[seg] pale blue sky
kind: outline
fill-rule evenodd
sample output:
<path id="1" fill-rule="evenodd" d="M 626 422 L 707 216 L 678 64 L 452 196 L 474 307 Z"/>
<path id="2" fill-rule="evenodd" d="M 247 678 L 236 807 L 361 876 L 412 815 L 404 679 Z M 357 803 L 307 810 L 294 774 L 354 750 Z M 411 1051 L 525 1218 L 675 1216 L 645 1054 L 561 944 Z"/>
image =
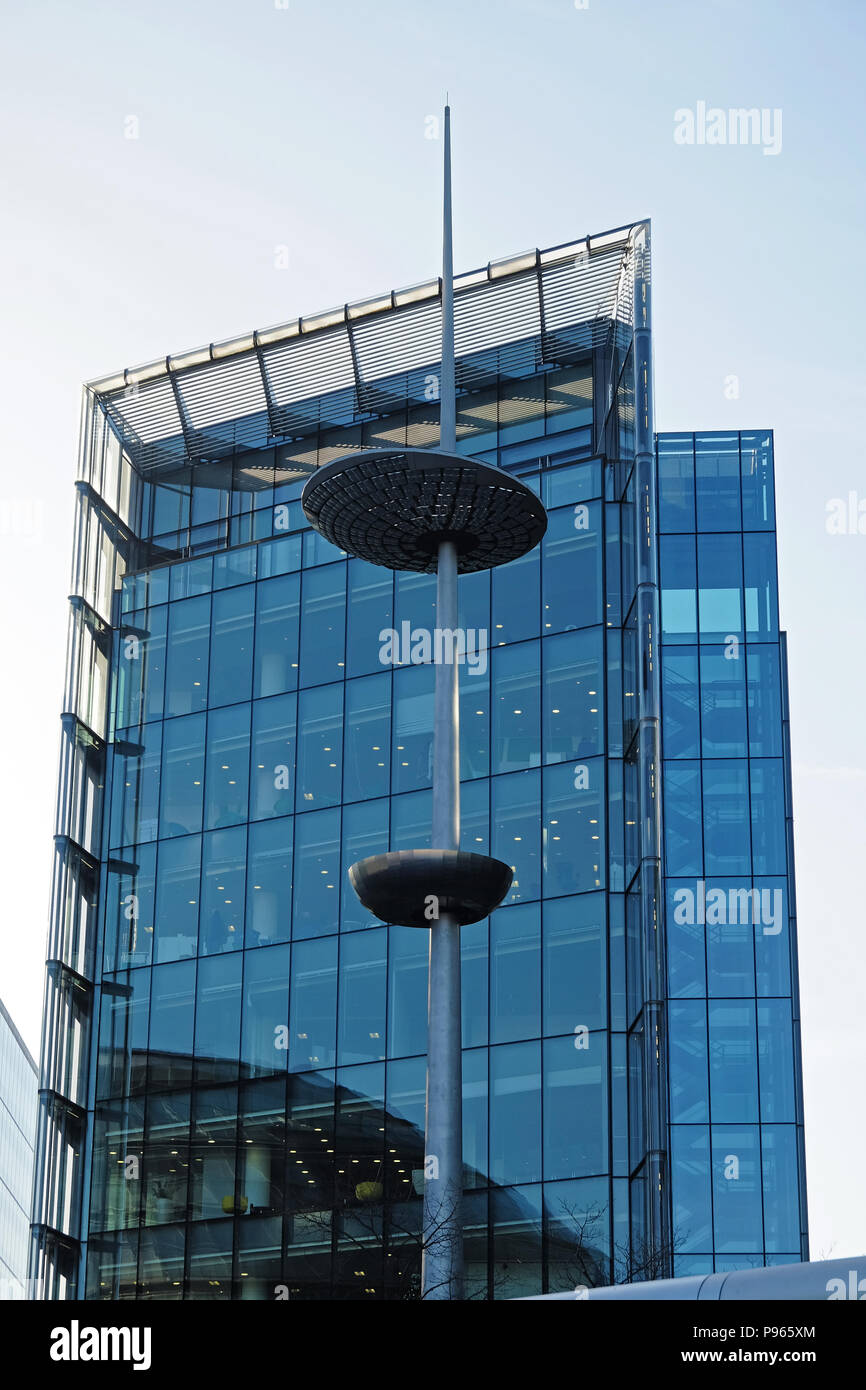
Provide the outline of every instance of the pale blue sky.
<path id="1" fill-rule="evenodd" d="M 38 1051 L 80 382 L 112 370 L 437 274 L 441 144 L 425 139 L 425 123 L 449 89 L 454 110 L 456 268 L 651 216 L 655 255 L 657 428 L 775 427 L 782 617 L 789 632 L 809 1190 L 814 1257 L 866 1252 L 866 1201 L 859 1176 L 866 1147 L 862 864 L 866 797 L 866 722 L 863 718 L 866 535 L 828 536 L 826 503 L 853 490 L 864 502 L 864 83 L 866 9 L 859 0 L 661 0 L 593 0 L 582 10 L 570 0 L 287 0 L 152 0 L 136 7 L 107 0 L 6 7 L 3 148 L 4 471 L 0 492 L 0 572 L 7 675 L 0 685 L 6 791 L 0 809 L 5 908 L 0 936 L 0 993 L 33 1051 Z M 759 146 L 675 144 L 675 111 L 708 106 L 781 109 L 782 152 L 767 157 Z M 139 120 L 139 139 L 125 139 L 128 116 Z M 276 248 L 286 246 L 289 268 L 276 269 Z M 724 393 L 729 375 L 739 378 L 739 398 Z"/>

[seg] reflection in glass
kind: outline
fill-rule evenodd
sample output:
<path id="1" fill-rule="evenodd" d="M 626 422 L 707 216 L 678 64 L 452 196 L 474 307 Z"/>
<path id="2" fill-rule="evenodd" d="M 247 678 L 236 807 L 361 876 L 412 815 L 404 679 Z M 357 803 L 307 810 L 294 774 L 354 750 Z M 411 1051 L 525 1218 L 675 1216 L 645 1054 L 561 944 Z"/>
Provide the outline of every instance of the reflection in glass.
<path id="1" fill-rule="evenodd" d="M 289 939 L 291 930 L 292 863 L 293 859 L 293 823 L 290 817 L 250 824 L 248 840 L 248 861 L 245 944 L 249 947 L 265 945 Z"/>
<path id="2" fill-rule="evenodd" d="M 252 820 L 290 815 L 294 808 L 295 749 L 296 741 L 296 696 L 292 693 L 254 702 L 253 715 L 251 765 L 251 797 L 250 814 Z"/>
<path id="3" fill-rule="evenodd" d="M 250 705 L 244 704 L 213 711 L 208 718 L 207 774 L 205 824 L 207 829 L 221 828 L 247 820 L 248 808 L 250 735 Z"/>
<path id="4" fill-rule="evenodd" d="M 169 721 L 164 725 L 161 779 L 160 836 L 183 835 L 200 831 L 202 824 L 205 718 L 202 713 L 185 718 Z"/>
<path id="5" fill-rule="evenodd" d="M 212 832 L 203 836 L 203 852 L 201 898 L 200 954 L 209 956 L 223 952 L 239 950 L 243 947 L 246 849 L 247 832 L 245 825 L 231 829 Z"/>
<path id="6" fill-rule="evenodd" d="M 208 666 L 211 599 L 203 595 L 171 604 L 168 624 L 165 711 L 168 716 L 184 715 L 206 708 L 208 688 Z"/>

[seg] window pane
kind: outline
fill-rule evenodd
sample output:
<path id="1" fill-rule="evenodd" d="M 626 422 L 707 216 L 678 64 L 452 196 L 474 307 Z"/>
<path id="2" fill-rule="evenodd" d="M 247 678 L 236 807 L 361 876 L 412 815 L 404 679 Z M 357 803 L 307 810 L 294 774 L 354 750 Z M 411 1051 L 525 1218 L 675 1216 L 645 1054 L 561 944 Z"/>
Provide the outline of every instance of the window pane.
<path id="1" fill-rule="evenodd" d="M 489 919 L 461 928 L 461 978 L 462 1040 L 464 1048 L 479 1046 L 488 1042 L 488 943 Z M 423 1017 L 426 1021 L 426 1003 Z"/>
<path id="2" fill-rule="evenodd" d="M 743 541 L 744 578 L 745 590 L 746 634 L 750 641 L 766 642 L 778 639 L 778 602 L 775 533 L 745 533 Z"/>
<path id="3" fill-rule="evenodd" d="M 118 651 L 117 727 L 121 728 L 161 718 L 163 709 L 166 652 L 167 606 L 130 614 L 120 629 Z"/>
<path id="4" fill-rule="evenodd" d="M 208 740 L 205 825 L 207 829 L 221 828 L 247 820 L 248 807 L 250 732 L 250 704 L 244 704 L 217 710 L 208 715 Z"/>
<path id="5" fill-rule="evenodd" d="M 670 1050 L 670 1119 L 673 1124 L 707 1122 L 709 1118 L 707 1030 L 706 1006 L 703 1001 L 674 1001 L 670 1003 L 669 1022 Z"/>
<path id="6" fill-rule="evenodd" d="M 202 596 L 171 604 L 169 619 L 165 701 L 165 713 L 170 716 L 188 714 L 204 708 L 207 702 L 210 613 L 210 596 Z"/>
<path id="7" fill-rule="evenodd" d="M 339 804 L 342 777 L 343 723 L 343 703 L 344 687 L 342 683 L 300 692 L 298 703 L 298 714 L 300 733 L 298 752 L 298 779 L 296 793 L 296 809 L 300 811 Z"/>
<path id="8" fill-rule="evenodd" d="M 292 947 L 290 1002 L 291 1011 L 289 1068 L 293 1071 L 333 1065 L 336 1059 L 337 937 L 327 939 L 299 942 Z"/>
<path id="9" fill-rule="evenodd" d="M 765 432 L 755 433 L 741 433 L 740 439 L 741 477 L 744 530 L 771 530 L 775 524 L 772 437 Z"/>
<path id="10" fill-rule="evenodd" d="M 253 717 L 251 771 L 251 818 L 255 820 L 290 815 L 294 808 L 295 741 L 296 733 L 296 697 L 293 693 L 253 702 Z"/>
<path id="11" fill-rule="evenodd" d="M 196 966 L 192 961 L 154 967 L 153 971 L 149 1041 L 149 1084 L 152 1088 L 159 1085 L 190 1083 L 193 1043 L 193 1027 Z"/>
<path id="12" fill-rule="evenodd" d="M 784 771 L 782 759 L 763 759 L 750 762 L 752 849 L 754 872 L 758 874 L 784 874 L 786 870 L 786 832 Z"/>
<path id="13" fill-rule="evenodd" d="M 253 648 L 253 620 L 254 586 L 246 586 L 218 591 L 213 597 L 211 651 L 211 673 L 208 701 L 211 707 L 248 700 L 251 692 Z"/>
<path id="14" fill-rule="evenodd" d="M 342 1065 L 382 1060 L 385 1056 L 385 1036 L 387 929 L 381 928 L 371 931 L 345 934 L 340 940 L 339 1045 L 338 1057 Z"/>
<path id="15" fill-rule="evenodd" d="M 255 678 L 254 693 L 256 698 L 270 696 L 294 689 L 298 681 L 299 608 L 300 579 L 298 574 L 288 574 L 257 585 L 255 649 Z"/>
<path id="16" fill-rule="evenodd" d="M 493 722 L 494 772 L 509 772 L 539 765 L 541 761 L 540 744 L 540 697 L 538 677 L 540 665 L 540 644 L 536 641 L 504 647 L 493 652 Z"/>
<path id="17" fill-rule="evenodd" d="M 563 1038 L 544 1041 L 544 1179 L 590 1176 L 607 1170 L 607 1056 L 606 1033 L 594 1033 L 578 1038 Z"/>
<path id="18" fill-rule="evenodd" d="M 704 757 L 745 757 L 747 752 L 745 685 L 745 663 L 741 656 L 739 647 L 721 648 L 702 646 L 700 650 L 702 751 Z"/>
<path id="19" fill-rule="evenodd" d="M 492 1256 L 495 1273 L 495 1290 L 497 1297 L 509 1300 L 542 1293 L 543 1264 L 542 1259 L 542 1187 L 513 1188 L 491 1194 L 492 1242 Z"/>
<path id="20" fill-rule="evenodd" d="M 251 825 L 249 829 L 246 919 L 246 946 L 258 946 L 286 940 L 290 937 L 293 843 L 293 820 L 284 817 Z"/>
<path id="21" fill-rule="evenodd" d="M 562 898 L 544 903 L 543 913 L 544 971 L 544 1034 L 576 1034 L 580 1030 L 592 1030 L 603 1026 L 606 1020 L 606 956 L 605 902 L 603 894 L 586 894 L 578 897 Z"/>
<path id="22" fill-rule="evenodd" d="M 495 778 L 492 783 L 493 793 L 494 846 L 493 855 L 511 866 L 514 875 L 507 902 L 525 901 L 538 898 L 541 894 L 541 859 L 539 841 L 540 815 L 540 775 L 538 771 L 528 771 Z"/>
<path id="23" fill-rule="evenodd" d="M 258 554 L 257 572 L 259 581 L 298 570 L 301 563 L 301 536 L 293 535 L 271 541 L 256 547 Z"/>
<path id="24" fill-rule="evenodd" d="M 695 1251 L 711 1251 L 713 1242 L 710 1150 L 708 1129 L 702 1126 L 674 1126 L 671 1131 L 672 1147 L 673 1232 L 677 1250 L 685 1254 Z M 705 1272 L 712 1272 L 712 1260 L 710 1256 L 710 1268 Z"/>
<path id="25" fill-rule="evenodd" d="M 541 980 L 540 957 L 540 909 L 538 903 L 517 906 L 492 914 L 490 925 L 491 974 L 490 981 L 491 1003 L 491 1041 L 497 1043 L 514 1041 L 540 1036 Z"/>
<path id="26" fill-rule="evenodd" d="M 548 1292 L 574 1291 L 576 1286 L 594 1287 L 610 1283 L 610 1197 L 608 1180 L 604 1178 L 563 1181 L 544 1185 L 544 1199 L 548 1269 Z"/>
<path id="27" fill-rule="evenodd" d="M 790 1252 L 800 1259 L 799 1207 L 797 1145 L 796 1131 L 793 1125 L 763 1126 L 761 1131 L 765 1236 L 766 1251 L 775 1253 Z"/>
<path id="28" fill-rule="evenodd" d="M 759 1252 L 763 1247 L 760 1155 L 757 1126 L 732 1128 L 714 1125 L 712 1131 L 713 1198 L 715 1247 L 718 1252 Z"/>
<path id="29" fill-rule="evenodd" d="M 597 624 L 603 620 L 601 597 L 601 504 L 597 502 L 583 503 L 549 513 L 548 528 L 542 542 L 543 591 L 542 634 Z"/>
<path id="30" fill-rule="evenodd" d="M 492 621 L 491 644 L 494 648 L 499 644 L 517 642 L 536 636 L 539 628 L 540 594 L 540 549 L 536 547 L 517 560 L 495 568 L 492 572 Z"/>
<path id="31" fill-rule="evenodd" d="M 195 1023 L 196 1082 L 229 1082 L 237 1079 L 240 1026 L 242 956 L 238 954 L 229 957 L 200 960 L 198 968 Z"/>
<path id="32" fill-rule="evenodd" d="M 795 1069 L 791 1001 L 787 999 L 775 999 L 758 1002 L 758 1039 L 760 1082 L 760 1108 L 762 1121 L 784 1122 L 796 1120 L 794 1085 Z"/>
<path id="33" fill-rule="evenodd" d="M 241 1051 L 243 1075 L 262 1076 L 286 1070 L 288 1055 L 286 1034 L 289 1022 L 288 1004 L 289 994 L 289 947 L 285 944 L 263 950 L 247 953 L 244 959 L 243 996 L 243 1025 Z"/>
<path id="34" fill-rule="evenodd" d="M 699 531 L 739 531 L 741 523 L 739 475 L 740 471 L 738 435 L 734 432 L 728 434 L 700 434 L 695 439 L 695 461 L 697 504 L 697 523 Z"/>
<path id="35" fill-rule="evenodd" d="M 389 675 L 384 674 L 348 682 L 346 689 L 346 742 L 343 799 L 350 802 L 388 795 L 389 788 L 389 766 L 391 679 Z"/>
<path id="36" fill-rule="evenodd" d="M 689 532 L 695 530 L 695 488 L 693 438 L 691 434 L 679 436 L 664 435 L 658 438 L 659 524 L 661 532 Z"/>
<path id="37" fill-rule="evenodd" d="M 158 852 L 154 958 L 159 962 L 195 955 L 198 932 L 198 916 L 201 842 L 200 835 L 161 843 Z"/>
<path id="38" fill-rule="evenodd" d="M 710 995 L 718 997 L 751 996 L 755 991 L 754 962 L 755 918 L 757 914 L 748 879 L 708 879 L 705 884 L 708 987 Z"/>
<path id="39" fill-rule="evenodd" d="M 430 785 L 432 780 L 432 760 L 434 681 L 435 672 L 433 665 L 419 665 L 396 670 L 393 677 L 394 704 L 392 772 L 392 789 L 396 793 Z"/>
<path id="40" fill-rule="evenodd" d="M 463 1123 L 464 1187 L 486 1186 L 488 1182 L 489 1112 L 488 1055 L 486 1049 L 464 1050 L 462 1059 L 463 1101 L 462 1115 Z M 420 1127 L 423 1135 L 424 1113 L 422 1108 L 420 1118 Z"/>
<path id="41" fill-rule="evenodd" d="M 202 808 L 204 767 L 205 715 L 201 714 L 167 722 L 164 726 L 160 821 L 160 836 L 182 835 L 200 831 L 202 823 Z"/>
<path id="42" fill-rule="evenodd" d="M 460 755 L 460 776 L 462 780 L 488 777 L 490 772 L 490 702 L 488 653 L 485 647 L 474 654 L 470 651 L 468 663 L 459 667 Z"/>
<path id="43" fill-rule="evenodd" d="M 715 1123 L 737 1123 L 758 1120 L 758 1085 L 754 1001 L 739 1000 L 734 1001 L 712 1001 L 709 1005 L 710 1078 L 712 1115 Z"/>
<path id="44" fill-rule="evenodd" d="M 154 936 L 156 844 L 145 844 L 121 853 L 121 858 L 108 860 L 109 869 L 106 902 L 106 936 L 104 950 L 105 970 L 151 963 Z"/>
<path id="45" fill-rule="evenodd" d="M 295 826 L 295 842 L 293 938 L 317 936 L 337 932 L 339 918 L 340 810 L 323 810 L 298 817 Z"/>
<path id="46" fill-rule="evenodd" d="M 698 543 L 698 593 L 701 642 L 724 642 L 731 636 L 743 637 L 742 597 L 742 560 L 740 535 L 720 535 L 700 535 Z"/>
<path id="47" fill-rule="evenodd" d="M 702 768 L 705 841 L 705 867 L 707 875 L 748 875 L 751 869 L 748 782 L 747 764 L 743 761 L 705 761 Z"/>
<path id="48" fill-rule="evenodd" d="M 782 753 L 782 715 L 780 665 L 778 647 L 749 644 L 747 651 L 749 752 L 752 757 L 780 757 Z"/>
<path id="49" fill-rule="evenodd" d="M 394 626 L 393 603 L 394 576 L 385 569 L 352 558 L 349 562 L 349 591 L 351 598 L 348 608 L 347 657 L 347 673 L 349 677 L 381 671 L 380 652 L 380 633 Z"/>
<path id="50" fill-rule="evenodd" d="M 689 535 L 660 537 L 659 546 L 660 558 L 661 614 L 663 642 L 686 644 L 695 642 L 697 638 L 696 576 L 695 539 Z"/>
<path id="51" fill-rule="evenodd" d="M 116 741 L 113 746 L 113 785 L 110 842 L 112 846 L 138 844 L 157 839 L 162 731 L 161 725 L 155 724 L 136 731 L 136 741 Z"/>
<path id="52" fill-rule="evenodd" d="M 208 594 L 212 586 L 212 558 L 208 556 L 178 564 L 172 566 L 170 572 L 170 596 L 172 600 L 182 600 L 197 595 Z M 185 508 L 187 520 L 178 523 L 178 529 L 188 526 L 189 505 Z M 174 530 L 175 526 L 169 526 L 166 530 Z M 159 534 L 155 528 L 154 534 Z"/>
<path id="53" fill-rule="evenodd" d="M 436 624 L 436 577 L 432 575 L 404 571 L 396 573 L 396 588 L 395 592 L 396 616 L 394 625 L 398 632 L 402 632 L 403 625 L 408 623 L 410 633 L 415 629 L 432 632 Z"/>
<path id="54" fill-rule="evenodd" d="M 396 929 L 390 931 L 389 953 L 388 1024 L 388 1051 L 390 1057 L 403 1057 L 427 1053 L 427 1004 L 429 937 L 427 932 Z M 461 936 L 468 929 L 462 928 Z"/>
<path id="55" fill-rule="evenodd" d="M 753 883 L 760 894 L 760 926 L 756 928 L 755 947 L 758 994 L 762 996 L 779 996 L 789 994 L 791 989 L 788 889 L 787 879 L 782 878 L 756 878 Z"/>
<path id="56" fill-rule="evenodd" d="M 602 751 L 603 707 L 603 639 L 601 627 L 552 637 L 542 643 L 544 675 L 543 709 L 545 762 L 554 763 L 592 755 Z"/>
<path id="57" fill-rule="evenodd" d="M 526 1181 L 531 1182 L 539 1181 L 541 1176 L 541 1102 L 540 1045 L 537 1041 L 497 1047 L 490 1050 L 491 1104 L 490 1137 L 490 1178 L 493 1183 L 505 1185 Z"/>
<path id="58" fill-rule="evenodd" d="M 590 891 L 604 886 L 605 876 L 604 811 L 604 759 L 590 758 L 580 763 L 550 767 L 544 773 L 544 893 L 546 897 Z"/>
<path id="59" fill-rule="evenodd" d="M 200 953 L 209 955 L 242 949 L 244 935 L 245 868 L 246 864 L 246 826 L 217 831 L 203 836 L 203 852 L 201 902 Z"/>
<path id="60" fill-rule="evenodd" d="M 388 852 L 388 822 L 389 802 L 384 799 L 373 802 L 361 802 L 344 807 L 342 821 L 342 846 L 343 864 L 341 880 L 341 926 L 344 931 L 367 928 L 376 925 L 376 919 L 360 902 L 349 882 L 348 871 L 354 863 L 371 855 Z"/>
<path id="61" fill-rule="evenodd" d="M 666 647 L 662 653 L 663 740 L 665 756 L 669 758 L 697 758 L 700 752 L 699 693 L 697 647 Z"/>
<path id="62" fill-rule="evenodd" d="M 700 779 L 700 764 L 667 762 L 664 773 L 665 847 L 666 873 L 672 876 L 700 875 L 702 871 L 702 825 Z"/>
<path id="63" fill-rule="evenodd" d="M 391 798 L 391 829 L 390 846 L 391 850 L 422 848 L 429 848 L 431 843 L 432 794 L 429 790 Z"/>
<path id="64" fill-rule="evenodd" d="M 344 668 L 346 594 L 346 564 L 335 564 L 304 571 L 302 591 L 300 682 L 303 686 L 323 684 L 342 677 Z"/>

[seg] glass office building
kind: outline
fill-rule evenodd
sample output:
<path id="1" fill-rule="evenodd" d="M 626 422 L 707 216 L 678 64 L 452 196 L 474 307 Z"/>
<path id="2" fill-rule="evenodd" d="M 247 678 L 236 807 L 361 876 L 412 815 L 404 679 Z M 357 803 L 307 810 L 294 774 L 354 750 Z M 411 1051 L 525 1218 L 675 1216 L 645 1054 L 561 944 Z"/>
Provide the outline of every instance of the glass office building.
<path id="1" fill-rule="evenodd" d="M 85 390 L 44 1042 L 33 1266 L 51 1296 L 102 1299 L 412 1299 L 419 1295 L 426 1031 L 427 933 L 375 922 L 356 902 L 345 871 L 360 856 L 430 843 L 433 667 L 413 657 L 412 634 L 433 627 L 434 577 L 375 568 L 335 550 L 305 524 L 299 494 L 316 467 L 360 448 L 437 445 L 441 285 L 435 281 L 91 382 Z M 784 640 L 777 626 L 772 434 L 655 435 L 653 423 L 649 224 L 641 223 L 456 277 L 458 451 L 517 473 L 542 497 L 550 519 L 543 545 L 514 564 L 460 579 L 461 623 L 473 637 L 460 677 L 463 846 L 506 859 L 515 875 L 506 904 L 462 935 L 467 1297 L 484 1298 L 800 1259 L 807 1253 Z"/>
<path id="2" fill-rule="evenodd" d="M 0 1000 L 0 1300 L 21 1299 L 26 1296 L 30 1221 L 37 1106 L 37 1067 L 6 1009 Z"/>

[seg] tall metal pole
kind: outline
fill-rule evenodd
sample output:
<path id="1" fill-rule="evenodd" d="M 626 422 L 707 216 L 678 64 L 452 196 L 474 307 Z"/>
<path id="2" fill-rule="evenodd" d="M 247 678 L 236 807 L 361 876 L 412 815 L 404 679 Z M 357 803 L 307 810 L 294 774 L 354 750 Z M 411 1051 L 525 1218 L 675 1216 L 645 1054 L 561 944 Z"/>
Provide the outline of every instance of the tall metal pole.
<path id="1" fill-rule="evenodd" d="M 453 917 L 445 913 L 431 923 L 429 969 L 425 1176 L 422 1248 L 422 1290 L 425 1300 L 459 1300 L 463 1297 L 462 1158 L 462 1091 L 460 927 Z M 459 782 L 459 694 L 456 637 L 458 620 L 457 549 L 453 541 L 443 541 L 438 548 L 436 623 L 441 637 L 434 647 L 439 657 L 435 670 L 432 845 L 435 849 L 458 850 L 460 837 Z M 452 452 L 456 445 L 453 279 L 451 206 L 450 107 L 445 108 L 442 326 L 442 356 L 440 386 L 440 449 Z"/>
<path id="2" fill-rule="evenodd" d="M 444 166 L 443 233 L 442 312 L 442 356 L 440 380 L 440 447 L 442 451 L 453 453 L 456 448 L 456 406 L 453 263 L 450 106 L 446 105 L 444 115 Z"/>
<path id="3" fill-rule="evenodd" d="M 371 450 L 321 466 L 305 485 L 302 509 L 313 527 L 333 544 L 374 564 L 397 570 L 429 571 L 434 553 L 437 573 L 432 836 L 431 847 L 369 855 L 349 867 L 349 879 L 360 901 L 379 922 L 429 931 L 428 1048 L 422 1254 L 422 1297 L 433 1300 L 458 1300 L 463 1297 L 462 1122 L 460 926 L 481 921 L 505 900 L 514 875 L 510 866 L 500 860 L 460 849 L 459 682 L 458 576 L 461 570 L 489 569 L 521 557 L 539 543 L 547 528 L 547 515 L 538 497 L 517 478 L 457 453 L 453 263 L 452 243 L 450 109 L 446 101 L 444 127 L 442 342 L 440 377 L 440 448 Z"/>

